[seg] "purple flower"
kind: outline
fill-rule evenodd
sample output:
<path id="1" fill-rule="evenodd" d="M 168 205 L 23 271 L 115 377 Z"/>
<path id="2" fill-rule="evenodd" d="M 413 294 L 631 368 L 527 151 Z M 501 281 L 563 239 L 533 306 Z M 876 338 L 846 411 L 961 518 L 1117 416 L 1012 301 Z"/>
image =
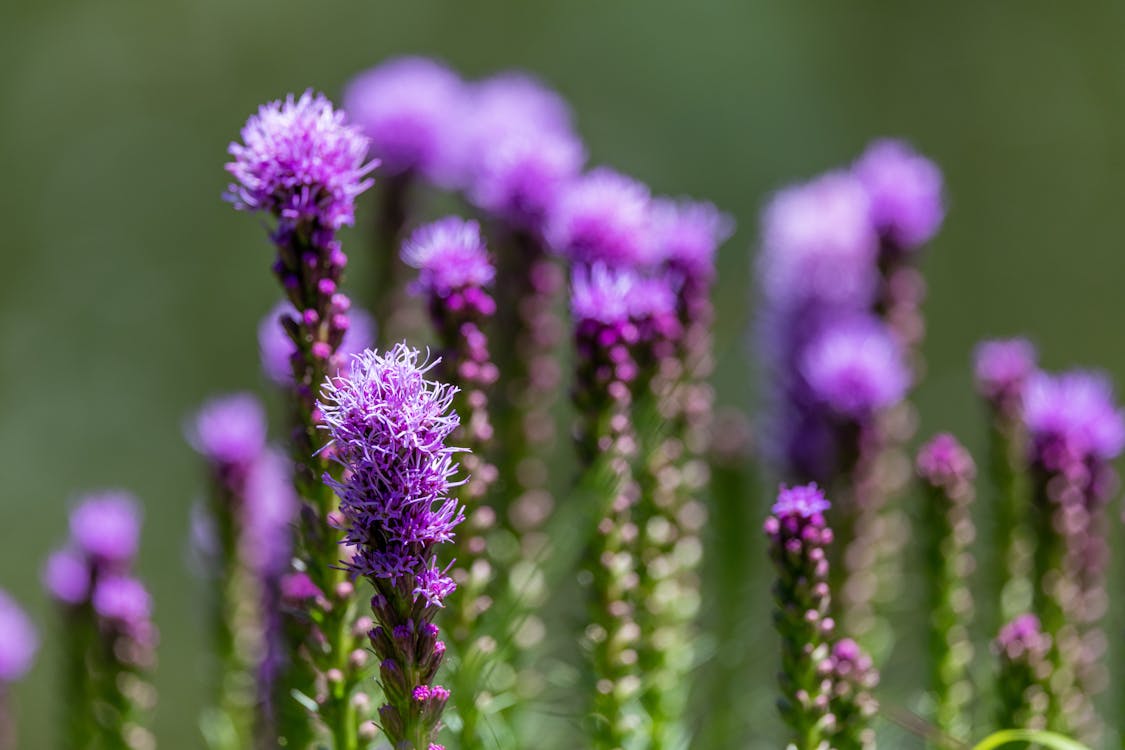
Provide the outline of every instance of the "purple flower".
<path id="1" fill-rule="evenodd" d="M 472 85 L 470 92 L 471 102 L 470 128 L 494 136 L 499 132 L 508 128 L 519 129 L 533 129 L 558 132 L 571 130 L 571 110 L 563 97 L 532 75 L 518 71 L 506 71 Z"/>
<path id="2" fill-rule="evenodd" d="M 140 517 L 139 507 L 133 496 L 123 491 L 110 491 L 86 497 L 70 514 L 70 532 L 75 543 L 84 554 L 98 562 L 113 564 L 126 564 L 134 558 L 138 544 Z"/>
<path id="3" fill-rule="evenodd" d="M 935 164 L 915 151 L 905 142 L 887 139 L 872 142 L 854 166 L 854 171 L 869 195 L 871 220 L 881 237 L 899 249 L 912 250 L 928 242 L 938 230 L 944 218 L 943 183 L 942 174 Z"/>
<path id="4" fill-rule="evenodd" d="M 269 212 L 288 222 L 295 223 L 314 220 L 331 231 L 354 222 L 354 199 L 374 182 L 366 176 L 377 166 L 376 162 L 366 162 L 369 141 L 354 127 L 346 124 L 344 112 L 335 110 L 326 98 L 309 90 L 299 98 L 289 95 L 284 102 L 276 101 L 261 107 L 257 115 L 251 117 L 241 132 L 243 143 L 232 143 L 228 150 L 234 160 L 225 166 L 236 181 L 228 187 L 227 198 L 239 210 Z"/>
<path id="5" fill-rule="evenodd" d="M 860 318 L 831 326 L 813 341 L 803 355 L 800 369 L 813 394 L 838 414 L 850 419 L 860 420 L 901 400 L 910 384 L 910 375 L 900 347 L 881 323 L 872 318 Z"/>
<path id="6" fill-rule="evenodd" d="M 151 613 L 151 599 L 145 587 L 136 579 L 125 576 L 110 576 L 98 582 L 94 591 L 92 599 L 94 608 L 99 616 L 119 623 L 129 628 L 144 625 L 149 620 Z"/>
<path id="7" fill-rule="evenodd" d="M 21 607 L 4 591 L 0 589 L 0 684 L 12 683 L 22 678 L 32 666 L 39 644 L 38 634 L 33 624 Z"/>
<path id="8" fill-rule="evenodd" d="M 871 302 L 877 279 L 875 263 L 878 246 L 877 238 L 869 219 L 869 199 L 861 183 L 848 173 L 832 172 L 821 176 L 807 183 L 787 188 L 776 194 L 763 213 L 762 245 L 758 263 L 759 282 L 770 305 L 790 307 L 812 300 L 846 306 L 856 309 L 866 307 Z"/>
<path id="9" fill-rule="evenodd" d="M 292 358 L 296 351 L 296 347 L 279 320 L 284 315 L 295 317 L 296 313 L 291 303 L 282 300 L 261 321 L 258 328 L 259 353 L 262 370 L 269 380 L 282 387 L 291 386 L 293 379 Z M 361 352 L 371 346 L 375 342 L 376 326 L 374 318 L 364 310 L 351 307 L 348 313 L 348 324 L 337 352 L 337 357 L 342 361 L 348 361 L 351 355 Z"/>
<path id="10" fill-rule="evenodd" d="M 974 354 L 974 368 L 976 384 L 980 393 L 991 402 L 1001 403 L 1019 398 L 1027 381 L 1037 371 L 1037 352 L 1029 340 L 1021 338 L 982 341 L 976 348 Z"/>
<path id="11" fill-rule="evenodd" d="M 584 147 L 578 138 L 569 132 L 528 128 L 508 132 L 489 142 L 480 154 L 467 178 L 467 190 L 472 203 L 518 228 L 530 231 L 541 231 L 559 197 L 579 174 L 586 157 Z"/>
<path id="12" fill-rule="evenodd" d="M 196 451 L 220 467 L 247 467 L 256 459 L 265 447 L 267 428 L 264 410 L 258 399 L 250 393 L 239 393 L 214 399 L 205 404 L 187 430 L 189 442 Z"/>
<path id="13" fill-rule="evenodd" d="M 971 455 L 951 433 L 939 433 L 920 449 L 916 461 L 916 465 L 919 476 L 932 485 L 951 489 L 964 486 L 972 482 L 975 476 L 976 468 Z"/>
<path id="14" fill-rule="evenodd" d="M 1104 374 L 1085 371 L 1074 371 L 1057 375 L 1038 373 L 1030 378 L 1025 392 L 1024 419 L 1035 450 L 1041 458 L 1058 450 L 1077 460 L 1098 459 L 1107 461 L 1115 459 L 1125 447 L 1125 417 L 1117 407 L 1111 382 Z"/>
<path id="15" fill-rule="evenodd" d="M 775 503 L 772 508 L 772 513 L 779 518 L 791 516 L 799 516 L 803 518 L 808 518 L 825 513 L 830 508 L 830 503 L 825 497 L 822 491 L 815 483 L 801 486 L 789 487 L 782 485 Z"/>
<path id="16" fill-rule="evenodd" d="M 571 292 L 571 314 L 576 321 L 594 321 L 608 326 L 623 325 L 631 319 L 634 305 L 632 298 L 641 279 L 635 272 L 625 269 L 608 268 L 600 263 L 591 267 L 577 267 L 572 271 Z"/>
<path id="17" fill-rule="evenodd" d="M 370 154 L 378 158 L 386 172 L 394 175 L 414 170 L 430 178 L 444 178 L 450 171 L 457 130 L 463 119 L 464 84 L 457 74 L 436 60 L 419 57 L 403 57 L 392 59 L 355 77 L 344 91 L 344 107 L 352 122 L 356 123 L 371 140 Z"/>
<path id="18" fill-rule="evenodd" d="M 733 220 L 710 203 L 686 201 L 674 201 L 665 197 L 652 201 L 652 229 L 660 257 L 673 268 L 689 277 L 710 281 L 715 274 L 715 256 L 719 246 L 732 236 L 734 226 Z"/>
<path id="19" fill-rule="evenodd" d="M 1018 616 L 1002 627 L 995 642 L 998 649 L 1009 659 L 1017 659 L 1028 653 L 1039 654 L 1040 658 L 1044 657 L 1050 646 L 1050 637 L 1042 631 L 1039 618 L 1035 614 L 1026 613 Z"/>
<path id="20" fill-rule="evenodd" d="M 86 600 L 89 594 L 91 571 L 82 554 L 72 549 L 66 548 L 52 553 L 48 559 L 43 572 L 43 584 L 51 596 L 61 603 L 72 606 L 80 604 Z"/>
<path id="21" fill-rule="evenodd" d="M 421 271 L 413 289 L 419 293 L 444 297 L 455 291 L 468 287 L 484 287 L 490 285 L 495 275 L 495 270 L 490 260 L 477 222 L 450 216 L 422 227 L 415 231 L 403 245 L 401 255 L 406 264 Z"/>
<path id="22" fill-rule="evenodd" d="M 319 405 L 340 463 L 348 469 L 344 482 L 329 481 L 341 497 L 341 511 L 347 520 L 347 541 L 358 548 L 350 566 L 359 574 L 396 583 L 407 577 L 410 588 L 431 602 L 439 604 L 451 588 L 451 581 L 435 566 L 434 546 L 452 540 L 454 527 L 464 519 L 461 507 L 448 495 L 457 466 L 452 457 L 456 449 L 444 443 L 460 422 L 450 406 L 457 389 L 426 379 L 426 372 L 434 365 L 425 363 L 418 351 L 399 343 L 383 355 L 370 350 L 354 357 L 348 374 L 329 380 L 322 389 Z"/>
<path id="23" fill-rule="evenodd" d="M 548 242 L 554 249 L 576 263 L 590 265 L 601 263 L 611 266 L 628 266 L 641 267 L 651 265 L 656 261 L 651 234 L 649 190 L 642 183 L 601 166 L 572 183 L 559 200 L 548 223 L 546 234 Z"/>

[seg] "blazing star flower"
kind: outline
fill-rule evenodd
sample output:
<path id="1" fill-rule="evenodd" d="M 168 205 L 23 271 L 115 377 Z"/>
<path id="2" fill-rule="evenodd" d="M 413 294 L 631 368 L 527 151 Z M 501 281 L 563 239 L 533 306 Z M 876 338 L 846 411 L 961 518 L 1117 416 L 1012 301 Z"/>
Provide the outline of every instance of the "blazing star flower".
<path id="1" fill-rule="evenodd" d="M 95 610 L 99 616 L 118 623 L 129 629 L 142 625 L 147 622 L 151 614 L 151 599 L 143 584 L 134 578 L 123 576 L 110 576 L 98 582 L 93 594 L 92 600 Z"/>
<path id="2" fill-rule="evenodd" d="M 857 310 L 865 308 L 871 303 L 877 283 L 876 264 L 878 241 L 869 218 L 870 202 L 867 192 L 857 178 L 846 173 L 835 172 L 821 176 L 810 182 L 785 189 L 774 196 L 763 214 L 762 246 L 758 262 L 758 275 L 768 305 L 781 308 L 792 308 L 811 302 L 835 305 Z"/>
<path id="3" fill-rule="evenodd" d="M 913 250 L 929 241 L 939 229 L 944 217 L 943 182 L 941 171 L 935 164 L 901 141 L 885 139 L 873 142 L 854 166 L 854 172 L 867 191 L 870 201 L 870 217 L 879 234 L 885 241 L 902 250 Z"/>
<path id="4" fill-rule="evenodd" d="M 1117 408 L 1111 382 L 1100 372 L 1074 371 L 1058 375 L 1038 373 L 1030 378 L 1025 392 L 1024 419 L 1035 449 L 1040 456 L 1060 452 L 1077 459 L 1092 458 L 1108 461 L 1115 459 L 1125 447 L 1125 415 Z"/>
<path id="5" fill-rule="evenodd" d="M 840 415 L 851 419 L 860 420 L 901 400 L 910 384 L 910 374 L 897 343 L 878 321 L 871 319 L 857 319 L 831 327 L 814 340 L 804 354 L 801 365 L 801 372 L 815 396 Z"/>
<path id="6" fill-rule="evenodd" d="M 464 85 L 459 76 L 439 61 L 420 57 L 402 57 L 389 60 L 357 76 L 347 86 L 344 93 L 344 108 L 352 122 L 356 123 L 371 140 L 371 156 L 378 158 L 387 174 L 397 174 L 415 171 L 429 178 L 442 177 L 449 173 L 457 128 L 463 116 Z"/>
<path id="7" fill-rule="evenodd" d="M 77 605 L 85 601 L 89 594 L 90 571 L 83 557 L 80 553 L 70 549 L 62 549 L 51 554 L 43 570 L 42 581 L 49 594 L 60 603 L 71 605 Z"/>
<path id="8" fill-rule="evenodd" d="M 468 287 L 484 287 L 491 284 L 496 272 L 490 260 L 477 222 L 451 216 L 418 228 L 403 245 L 402 258 L 406 264 L 420 270 L 420 275 L 413 288 L 419 293 L 444 297 L 455 291 Z"/>
<path id="9" fill-rule="evenodd" d="M 195 450 L 219 467 L 248 467 L 259 455 L 265 447 L 267 427 L 264 409 L 256 397 L 248 393 L 239 393 L 214 399 L 205 404 L 187 430 L 189 442 Z"/>
<path id="10" fill-rule="evenodd" d="M 733 220 L 710 203 L 658 198 L 653 201 L 651 210 L 652 230 L 658 249 L 657 254 L 670 266 L 689 278 L 711 281 L 715 272 L 715 258 L 718 248 L 732 235 L 734 227 Z"/>
<path id="11" fill-rule="evenodd" d="M 1022 338 L 991 340 L 980 342 L 974 352 L 974 373 L 978 391 L 991 403 L 1008 403 L 1018 399 L 1026 383 L 1037 370 L 1037 353 L 1030 341 Z"/>
<path id="12" fill-rule="evenodd" d="M 575 321 L 595 321 L 607 326 L 624 325 L 630 320 L 634 307 L 633 296 L 641 279 L 635 272 L 625 269 L 612 269 L 598 263 L 590 268 L 578 267 L 572 272 L 571 297 L 571 312 Z"/>
<path id="13" fill-rule="evenodd" d="M 578 138 L 569 132 L 529 129 L 509 131 L 489 143 L 476 161 L 467 179 L 467 193 L 474 204 L 520 229 L 537 232 L 542 229 L 558 199 L 578 176 L 586 157 L 584 147 Z"/>
<path id="14" fill-rule="evenodd" d="M 8 684 L 18 681 L 28 672 L 32 665 L 39 645 L 39 640 L 35 627 L 20 606 L 4 591 L 0 589 L 0 685 Z"/>
<path id="15" fill-rule="evenodd" d="M 943 488 L 948 492 L 953 492 L 968 485 L 974 480 L 976 471 L 975 463 L 969 453 L 954 436 L 948 433 L 942 433 L 937 435 L 922 447 L 917 456 L 916 467 L 920 477 L 934 487 Z"/>
<path id="16" fill-rule="evenodd" d="M 113 565 L 127 564 L 135 557 L 138 544 L 140 517 L 138 504 L 132 495 L 121 491 L 110 491 L 86 497 L 72 512 L 70 518 L 70 533 L 77 547 L 87 556 L 97 562 Z"/>
<path id="17" fill-rule="evenodd" d="M 296 352 L 296 346 L 280 322 L 282 316 L 297 317 L 291 302 L 281 301 L 260 322 L 258 328 L 258 340 L 261 370 L 269 380 L 279 386 L 290 387 L 293 381 L 293 356 Z M 351 357 L 375 344 L 376 326 L 374 318 L 364 310 L 352 307 L 348 313 L 348 326 L 343 335 L 336 358 L 344 362 L 349 361 Z"/>
<path id="18" fill-rule="evenodd" d="M 241 134 L 244 143 L 232 143 L 228 150 L 235 160 L 225 166 L 236 181 L 229 186 L 226 198 L 239 210 L 269 212 L 288 222 L 296 223 L 313 220 L 331 230 L 354 223 L 354 198 L 373 184 L 367 176 L 378 162 L 366 162 L 369 141 L 354 127 L 346 124 L 344 112 L 334 109 L 328 99 L 309 90 L 297 99 L 292 94 L 284 101 L 275 101 L 260 108 L 259 113 L 248 120 Z"/>
<path id="19" fill-rule="evenodd" d="M 599 167 L 572 183 L 559 200 L 548 223 L 546 234 L 548 242 L 556 251 L 578 264 L 592 265 L 598 263 L 613 267 L 641 267 L 653 265 L 656 259 L 650 230 L 650 195 L 647 187 L 637 181 L 604 167 Z"/>
<path id="20" fill-rule="evenodd" d="M 830 508 L 830 503 L 814 482 L 807 485 L 791 487 L 782 486 L 772 510 L 773 514 L 780 518 L 792 516 L 799 516 L 807 519 L 819 514 L 824 514 Z"/>
<path id="21" fill-rule="evenodd" d="M 422 595 L 439 605 L 446 582 L 442 576 L 423 578 L 434 570 L 432 555 L 435 545 L 452 540 L 454 527 L 463 519 L 461 509 L 447 496 L 457 467 L 452 458 L 457 449 L 445 446 L 445 440 L 460 423 L 450 404 L 457 389 L 426 379 L 429 367 L 417 350 L 398 344 L 385 354 L 368 351 L 354 357 L 348 374 L 329 380 L 324 386 L 319 404 L 341 464 L 349 470 L 344 482 L 331 481 L 341 497 L 341 510 L 349 524 L 347 540 L 358 548 L 351 566 L 356 573 L 394 582 L 404 578 L 424 583 Z"/>

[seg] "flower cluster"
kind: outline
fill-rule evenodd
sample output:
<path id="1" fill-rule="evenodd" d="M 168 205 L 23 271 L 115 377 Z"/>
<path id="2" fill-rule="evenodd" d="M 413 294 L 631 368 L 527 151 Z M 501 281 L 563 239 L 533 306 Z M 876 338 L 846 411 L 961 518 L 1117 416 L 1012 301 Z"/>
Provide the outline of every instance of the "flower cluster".
<path id="1" fill-rule="evenodd" d="M 1049 703 L 1048 681 L 1051 674 L 1049 655 L 1052 648 L 1052 638 L 1042 630 L 1038 616 L 1025 613 L 1004 625 L 993 643 L 993 650 L 999 659 L 997 726 L 1045 729 Z"/>
<path id="2" fill-rule="evenodd" d="M 325 382 L 319 403 L 337 460 L 346 469 L 343 480 L 324 478 L 339 493 L 347 543 L 356 549 L 348 564 L 353 574 L 367 576 L 377 590 L 371 604 L 379 626 L 371 632 L 371 642 L 381 662 L 380 673 L 386 704 L 379 710 L 384 730 L 394 746 L 421 747 L 435 737 L 449 691 L 431 684 L 446 650 L 432 619 L 456 586 L 437 561 L 438 546 L 453 540 L 455 527 L 464 519 L 462 509 L 450 493 L 458 466 L 453 459 L 457 449 L 445 444 L 460 422 L 451 405 L 457 389 L 426 378 L 429 366 L 418 351 L 399 343 L 386 353 L 367 351 L 354 358 L 348 373 Z"/>
<path id="3" fill-rule="evenodd" d="M 43 572 L 45 587 L 63 610 L 68 628 L 72 628 L 75 648 L 67 655 L 73 682 L 69 687 L 68 741 L 76 748 L 104 743 L 108 746 L 137 749 L 147 747 L 153 741 L 143 722 L 149 704 L 139 697 L 150 693 L 146 678 L 153 665 L 157 634 L 152 618 L 152 600 L 147 590 L 132 572 L 139 541 L 140 513 L 136 499 L 122 491 L 109 491 L 85 497 L 70 514 L 70 543 L 50 556 Z"/>
<path id="4" fill-rule="evenodd" d="M 0 589 L 0 700 L 2 700 L 5 686 L 20 680 L 30 670 L 39 646 L 39 638 L 35 627 L 19 604 L 4 591 Z"/>

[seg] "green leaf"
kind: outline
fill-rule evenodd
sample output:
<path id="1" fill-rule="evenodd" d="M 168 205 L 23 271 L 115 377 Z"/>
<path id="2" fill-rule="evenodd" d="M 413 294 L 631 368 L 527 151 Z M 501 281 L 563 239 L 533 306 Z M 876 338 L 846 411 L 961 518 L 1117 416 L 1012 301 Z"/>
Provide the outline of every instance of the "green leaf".
<path id="1" fill-rule="evenodd" d="M 1052 750 L 1090 750 L 1086 746 L 1076 741 L 1055 733 L 1039 730 L 1016 729 L 996 732 L 975 745 L 973 750 L 993 750 L 1014 742 L 1032 742 Z"/>

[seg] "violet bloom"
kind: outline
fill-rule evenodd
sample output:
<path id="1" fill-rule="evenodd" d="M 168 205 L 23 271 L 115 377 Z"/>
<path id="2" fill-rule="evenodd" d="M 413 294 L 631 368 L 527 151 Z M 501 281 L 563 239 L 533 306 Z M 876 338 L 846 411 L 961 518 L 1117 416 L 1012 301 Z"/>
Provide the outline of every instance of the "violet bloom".
<path id="1" fill-rule="evenodd" d="M 70 532 L 76 546 L 96 564 L 114 567 L 130 564 L 137 552 L 140 523 L 140 510 L 135 498 L 128 493 L 120 491 L 110 491 L 86 497 L 70 514 Z"/>
<path id="2" fill-rule="evenodd" d="M 798 750 L 815 750 L 821 747 L 832 727 L 832 718 L 829 712 L 832 682 L 821 666 L 830 656 L 829 645 L 834 631 L 834 621 L 829 615 L 831 600 L 828 578 L 829 566 L 827 550 L 834 537 L 824 517 L 830 504 L 815 484 L 790 488 L 783 485 L 764 527 L 777 576 L 773 592 L 777 610 L 774 621 L 781 640 L 780 711 L 791 732 L 791 741 Z"/>
<path id="3" fill-rule="evenodd" d="M 343 101 L 349 117 L 371 139 L 370 154 L 381 161 L 384 170 L 391 176 L 413 171 L 432 179 L 446 179 L 450 172 L 457 130 L 463 116 L 464 85 L 459 76 L 439 61 L 421 57 L 402 57 L 391 59 L 355 77 L 345 89 Z"/>
<path id="4" fill-rule="evenodd" d="M 110 576 L 98 582 L 94 590 L 92 600 L 95 611 L 100 617 L 114 622 L 132 632 L 145 627 L 151 614 L 151 599 L 146 589 L 140 581 L 126 576 Z"/>
<path id="5" fill-rule="evenodd" d="M 853 170 L 867 191 L 870 202 L 870 217 L 883 242 L 899 251 L 914 250 L 926 243 L 936 234 L 944 218 L 943 181 L 941 172 L 935 164 L 915 151 L 905 142 L 887 139 L 874 141 L 855 164 Z"/>
<path id="6" fill-rule="evenodd" d="M 381 662 L 381 683 L 387 703 L 380 709 L 381 724 L 393 746 L 411 747 L 435 740 L 448 691 L 432 684 L 446 649 L 432 620 L 456 586 L 436 559 L 440 546 L 453 540 L 455 527 L 464 519 L 462 509 L 450 493 L 458 466 L 452 459 L 457 450 L 445 443 L 460 422 L 451 407 L 457 389 L 425 378 L 429 368 L 418 351 L 399 343 L 384 355 L 370 350 L 353 358 L 349 373 L 325 382 L 319 402 L 337 459 L 346 470 L 342 482 L 326 476 L 324 480 L 338 492 L 345 528 L 345 541 L 356 549 L 347 565 L 353 574 L 366 576 L 377 590 L 371 604 L 379 625 L 371 634 L 372 645 Z"/>
<path id="7" fill-rule="evenodd" d="M 44 568 L 42 578 L 43 585 L 51 596 L 61 604 L 76 606 L 86 601 L 89 595 L 91 572 L 87 563 L 81 552 L 68 548 L 64 548 L 51 554 Z"/>
<path id="8" fill-rule="evenodd" d="M 1105 375 L 1093 372 L 1075 371 L 1054 376 L 1039 372 L 1029 380 L 1025 394 L 1024 419 L 1032 441 L 1035 458 L 1049 468 L 1059 468 L 1065 459 L 1109 461 L 1115 459 L 1125 447 L 1125 417 L 1116 404 L 1112 384 Z"/>
<path id="9" fill-rule="evenodd" d="M 652 202 L 651 213 L 652 231 L 659 249 L 658 254 L 668 265 L 682 275 L 686 280 L 696 279 L 709 284 L 714 278 L 717 249 L 732 235 L 734 228 L 733 220 L 710 203 L 658 198 Z"/>
<path id="10" fill-rule="evenodd" d="M 852 639 L 844 638 L 834 644 L 829 658 L 824 666 L 832 682 L 830 706 L 834 721 L 829 733 L 832 747 L 841 750 L 869 750 L 875 747 L 875 734 L 871 723 L 878 710 L 879 704 L 873 693 L 879 682 L 879 674 L 870 656 Z"/>
<path id="11" fill-rule="evenodd" d="M 251 117 L 241 132 L 243 143 L 232 143 L 228 152 L 236 159 L 226 167 L 236 181 L 228 187 L 227 199 L 239 210 L 269 212 L 288 222 L 298 223 L 312 221 L 332 230 L 354 223 L 354 199 L 374 182 L 366 176 L 376 167 L 377 162 L 367 162 L 368 141 L 356 129 L 345 124 L 345 114 L 334 109 L 326 98 L 309 90 L 296 99 L 292 94 L 285 100 L 263 105 L 256 116 Z"/>
<path id="12" fill-rule="evenodd" d="M 235 471 L 240 473 L 248 468 L 264 449 L 267 435 L 266 415 L 260 401 L 250 393 L 238 393 L 216 398 L 204 404 L 187 430 L 187 436 L 192 447 L 216 467 L 220 472 Z"/>
<path id="13" fill-rule="evenodd" d="M 0 589 L 0 694 L 5 686 L 18 681 L 30 670 L 39 646 L 38 634 L 33 624 L 21 607 L 4 591 Z"/>
<path id="14" fill-rule="evenodd" d="M 1029 340 L 1021 338 L 982 341 L 974 350 L 974 373 L 977 390 L 998 414 L 1003 414 L 1007 420 L 1018 418 L 1024 388 L 1037 369 L 1037 352 Z"/>
<path id="15" fill-rule="evenodd" d="M 642 267 L 654 265 L 657 260 L 650 230 L 650 192 L 642 183 L 604 167 L 599 167 L 572 183 L 556 204 L 546 230 L 547 241 L 554 250 L 580 265 L 604 264 L 613 267 Z"/>
<path id="16" fill-rule="evenodd" d="M 835 172 L 823 175 L 807 183 L 785 189 L 774 196 L 762 215 L 762 244 L 758 262 L 758 277 L 767 304 L 773 308 L 792 309 L 808 303 L 837 306 L 858 311 L 866 309 L 873 301 L 877 282 L 875 263 L 879 242 L 869 219 L 870 201 L 866 191 L 858 179 L 846 173 Z"/>
<path id="17" fill-rule="evenodd" d="M 801 372 L 814 396 L 842 418 L 861 421 L 901 400 L 910 384 L 910 374 L 898 344 L 886 329 L 875 319 L 858 319 L 831 326 L 811 343 L 802 358 Z"/>
<path id="18" fill-rule="evenodd" d="M 433 297 L 447 298 L 453 293 L 466 288 L 480 288 L 489 285 L 495 276 L 495 270 L 487 254 L 478 223 L 451 216 L 421 227 L 403 244 L 402 255 L 404 262 L 420 271 L 419 279 L 414 285 L 414 291 Z"/>
<path id="19" fill-rule="evenodd" d="M 480 154 L 468 178 L 467 192 L 473 203 L 482 209 L 500 218 L 510 226 L 536 235 L 541 232 L 560 196 L 565 194 L 571 182 L 578 177 L 586 156 L 583 145 L 577 137 L 569 133 L 527 129 L 504 133 Z"/>
<path id="20" fill-rule="evenodd" d="M 292 303 L 282 300 L 260 321 L 258 329 L 258 339 L 261 369 L 270 381 L 281 387 L 293 387 L 293 361 L 298 349 L 282 323 L 283 318 L 297 318 Z M 343 334 L 336 356 L 337 361 L 347 363 L 352 355 L 361 352 L 374 344 L 376 336 L 376 326 L 374 318 L 362 309 L 351 307 L 348 313 L 348 326 Z"/>

